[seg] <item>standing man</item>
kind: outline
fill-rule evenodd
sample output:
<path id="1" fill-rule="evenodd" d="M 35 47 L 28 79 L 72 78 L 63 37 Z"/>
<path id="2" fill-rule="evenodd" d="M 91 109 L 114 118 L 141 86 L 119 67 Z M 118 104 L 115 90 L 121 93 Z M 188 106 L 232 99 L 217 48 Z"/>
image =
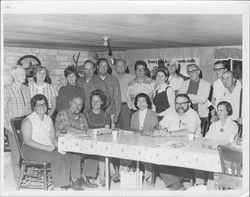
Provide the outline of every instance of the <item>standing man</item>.
<path id="1" fill-rule="evenodd" d="M 136 77 L 132 75 L 125 72 L 127 67 L 126 64 L 125 60 L 119 59 L 115 62 L 115 64 L 116 74 L 114 74 L 118 79 L 119 81 L 121 93 L 121 109 L 120 118 L 117 124 L 117 128 L 118 127 L 125 130 L 129 130 L 130 128 L 131 111 L 130 110 L 127 105 L 126 92 L 127 94 L 128 87 L 128 83 L 134 79 Z"/>
<path id="2" fill-rule="evenodd" d="M 107 85 L 111 100 L 110 99 L 110 104 L 106 110 L 111 114 L 111 128 L 114 128 L 116 123 L 119 121 L 119 118 L 121 110 L 121 92 L 119 83 L 118 79 L 114 76 L 109 74 L 108 72 L 109 66 L 108 60 L 104 58 L 100 58 L 97 63 L 98 75 L 104 82 Z M 112 180 L 115 182 L 119 182 L 119 162 L 120 160 L 116 158 L 112 158 L 112 162 L 114 167 L 114 172 L 112 176 Z"/>
<path id="3" fill-rule="evenodd" d="M 219 61 L 215 62 L 213 70 L 216 74 L 216 79 L 213 84 L 213 90 L 212 105 L 213 105 L 216 110 L 217 108 L 217 106 L 220 101 L 222 97 L 225 93 L 227 90 L 223 83 L 222 76 L 227 70 L 227 69 L 224 65 L 222 61 Z M 241 88 L 241 84 L 240 81 L 236 80 L 236 87 L 237 85 L 240 89 Z M 215 109 L 213 112 L 213 116 L 215 116 Z"/>
<path id="4" fill-rule="evenodd" d="M 88 124 L 86 119 L 84 115 L 80 112 L 83 106 L 83 99 L 80 97 L 74 97 L 69 103 L 69 107 L 59 112 L 56 117 L 55 127 L 56 129 L 56 135 L 58 136 L 62 136 L 67 133 L 71 133 L 76 135 L 81 133 L 88 134 Z M 81 154 L 73 153 L 67 153 L 71 159 L 71 164 L 70 166 L 72 182 L 72 188 L 75 190 L 83 190 L 82 186 L 83 184 L 89 187 L 97 187 L 97 185 L 95 184 L 90 183 L 87 179 L 81 178 L 81 172 L 80 165 L 82 156 Z"/>
<path id="5" fill-rule="evenodd" d="M 110 97 L 110 104 L 106 110 L 111 114 L 111 128 L 114 128 L 116 123 L 118 122 L 121 110 L 121 94 L 120 87 L 118 79 L 114 76 L 109 74 L 108 72 L 109 66 L 108 60 L 104 58 L 100 58 L 97 63 L 97 67 L 98 73 L 99 78 L 102 79 L 108 88 L 109 93 Z"/>
<path id="6" fill-rule="evenodd" d="M 175 108 L 171 107 L 166 111 L 166 115 L 164 117 L 159 123 L 159 129 L 162 129 L 154 132 L 155 136 L 186 136 L 190 133 L 199 136 L 200 134 L 200 119 L 196 111 L 190 107 L 191 103 L 189 97 L 185 94 L 178 94 L 175 99 Z M 159 166 L 159 172 L 166 186 L 173 190 L 179 190 L 184 189 L 183 182 L 183 174 L 192 174 L 192 170 L 190 170 L 178 167 L 168 166 Z"/>
<path id="7" fill-rule="evenodd" d="M 200 73 L 200 69 L 198 65 L 194 64 L 190 64 L 188 65 L 187 66 L 187 74 L 189 75 L 190 79 L 183 82 L 180 88 L 179 93 L 182 93 L 187 94 L 190 99 L 192 103 L 192 108 L 196 111 L 197 111 L 200 117 L 201 121 L 201 131 L 204 137 L 209 127 L 209 121 L 208 117 L 209 113 L 209 104 L 208 99 L 210 90 L 210 86 L 209 82 L 199 78 Z"/>
<path id="8" fill-rule="evenodd" d="M 86 110 L 90 109 L 90 105 L 89 100 L 90 102 L 90 96 L 91 92 L 97 89 L 99 89 L 103 91 L 105 93 L 107 101 L 106 104 L 106 108 L 109 106 L 110 102 L 110 96 L 108 92 L 108 88 L 106 84 L 97 76 L 94 74 L 95 70 L 95 67 L 93 62 L 89 60 L 86 60 L 83 65 L 84 69 L 85 76 L 80 78 L 77 80 L 77 84 L 85 91 L 85 106 L 84 110 L 86 111 Z"/>
<path id="9" fill-rule="evenodd" d="M 26 77 L 24 68 L 21 66 L 17 65 L 12 67 L 10 72 L 13 80 L 12 84 L 8 85 L 4 87 L 4 125 L 7 136 L 8 136 L 9 144 L 11 152 L 11 162 L 14 179 L 15 183 L 17 183 L 20 173 L 19 161 L 20 157 L 18 150 L 17 144 L 15 140 L 13 132 L 10 121 L 13 117 L 14 118 L 22 116 L 27 115 L 31 113 L 30 98 L 30 92 L 28 87 L 22 84 L 26 81 L 25 80 Z"/>
<path id="10" fill-rule="evenodd" d="M 238 85 L 236 85 L 236 80 L 234 77 L 234 73 L 231 71 L 227 71 L 223 73 L 222 77 L 222 81 L 226 89 L 226 91 L 221 98 L 220 101 L 225 101 L 229 102 L 232 106 L 233 112 L 231 116 L 232 118 L 232 120 L 237 121 L 241 126 L 242 122 L 242 119 L 240 109 L 241 111 L 240 99 L 241 101 L 242 88 Z"/>

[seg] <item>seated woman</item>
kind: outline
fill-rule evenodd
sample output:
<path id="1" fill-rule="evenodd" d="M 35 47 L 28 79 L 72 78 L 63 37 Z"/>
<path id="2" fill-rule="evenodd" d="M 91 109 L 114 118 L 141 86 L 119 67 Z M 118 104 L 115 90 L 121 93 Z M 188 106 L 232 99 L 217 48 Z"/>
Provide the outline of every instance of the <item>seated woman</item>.
<path id="1" fill-rule="evenodd" d="M 209 130 L 206 135 L 205 137 L 208 138 L 218 139 L 221 140 L 225 140 L 229 141 L 230 135 L 233 135 L 234 137 L 235 138 L 238 132 L 238 127 L 237 123 L 232 120 L 230 116 L 233 113 L 231 104 L 230 103 L 226 101 L 221 101 L 217 106 L 217 112 L 219 120 L 216 121 L 211 124 Z"/>
<path id="2" fill-rule="evenodd" d="M 231 104 L 227 101 L 223 101 L 217 104 L 217 112 L 219 120 L 216 121 L 211 124 L 205 138 L 215 139 L 220 140 L 224 140 L 229 142 L 231 137 L 235 138 L 238 132 L 238 127 L 237 123 L 232 120 L 230 116 L 233 113 Z M 196 184 L 204 184 L 205 179 L 209 178 L 208 182 L 209 181 L 213 180 L 213 173 L 210 173 L 198 170 L 195 170 L 196 180 Z"/>
<path id="3" fill-rule="evenodd" d="M 142 131 L 145 133 L 153 133 L 153 130 L 157 127 L 158 123 L 158 121 L 157 114 L 151 110 L 152 108 L 152 103 L 148 95 L 144 93 L 138 93 L 140 94 L 136 95 L 134 103 L 135 107 L 139 110 L 132 114 L 131 121 L 131 129 L 133 130 Z"/>
<path id="4" fill-rule="evenodd" d="M 91 109 L 84 112 L 85 117 L 88 123 L 88 125 L 90 129 L 103 128 L 110 129 L 111 114 L 103 110 L 106 105 L 106 97 L 103 91 L 102 91 L 98 89 L 93 91 L 92 90 L 90 97 L 90 105 Z M 105 186 L 105 166 L 104 159 L 103 157 L 93 156 L 89 155 L 85 165 L 84 168 L 83 172 L 87 179 L 89 179 L 89 177 L 93 177 L 92 178 L 96 177 L 97 173 L 98 163 L 99 165 L 99 174 L 100 182 L 103 187 Z"/>
<path id="5" fill-rule="evenodd" d="M 152 103 L 148 95 L 144 93 L 140 93 L 135 97 L 134 106 L 139 110 L 132 114 L 131 121 L 131 129 L 137 131 L 142 132 L 148 134 L 152 134 L 154 129 L 157 127 L 158 123 L 158 119 L 156 113 L 151 110 L 152 106 Z M 145 172 L 144 176 L 146 181 L 150 179 L 148 178 L 152 175 L 151 174 L 152 169 L 151 164 L 143 162 L 145 170 Z"/>
<path id="6" fill-rule="evenodd" d="M 70 162 L 67 155 L 64 155 L 58 152 L 57 149 L 58 144 L 53 124 L 51 117 L 47 115 L 48 109 L 48 102 L 45 96 L 40 94 L 37 94 L 31 98 L 31 107 L 33 111 L 30 115 L 26 117 L 22 123 L 21 129 L 23 134 L 24 143 L 22 146 L 22 150 L 25 158 L 29 160 L 47 162 L 51 163 L 51 168 L 53 185 L 55 189 L 59 189 L 64 187 L 70 185 L 70 172 L 69 168 Z"/>

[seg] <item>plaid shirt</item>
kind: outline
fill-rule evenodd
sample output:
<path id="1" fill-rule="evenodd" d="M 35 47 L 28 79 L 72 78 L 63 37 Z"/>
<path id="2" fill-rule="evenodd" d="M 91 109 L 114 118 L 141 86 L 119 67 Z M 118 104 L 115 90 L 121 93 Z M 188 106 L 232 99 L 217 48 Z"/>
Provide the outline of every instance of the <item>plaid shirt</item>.
<path id="1" fill-rule="evenodd" d="M 97 89 L 99 89 L 103 91 L 106 94 L 107 98 L 106 106 L 107 108 L 110 103 L 110 96 L 109 94 L 107 85 L 104 83 L 102 82 L 104 81 L 97 76 L 95 74 L 92 79 L 91 79 L 87 82 L 86 78 L 83 77 L 78 79 L 77 82 L 77 83 L 85 92 L 85 98 L 84 111 L 91 109 L 90 106 L 90 98 L 91 92 Z"/>
<path id="2" fill-rule="evenodd" d="M 56 117 L 55 127 L 57 136 L 66 126 L 68 126 L 76 129 L 80 129 L 85 131 L 88 130 L 88 125 L 87 121 L 85 117 L 82 113 L 80 113 L 77 115 L 72 114 L 69 109 L 67 109 L 63 110 L 58 113 Z"/>
<path id="3" fill-rule="evenodd" d="M 107 111 L 111 113 L 112 114 L 116 114 L 114 115 L 119 116 L 121 109 L 121 93 L 119 81 L 116 77 L 109 74 L 104 78 L 105 85 L 106 84 L 108 88 L 108 89 L 111 99 L 109 107 L 108 106 Z"/>
<path id="4" fill-rule="evenodd" d="M 8 85 L 4 87 L 4 104 L 5 102 L 4 111 L 4 124 L 5 128 L 6 128 L 12 132 L 12 130 L 10 121 L 13 117 L 14 118 L 30 114 L 31 113 L 30 98 L 30 93 L 29 88 L 24 85 L 21 85 L 21 88 L 18 87 L 12 84 L 13 85 Z"/>

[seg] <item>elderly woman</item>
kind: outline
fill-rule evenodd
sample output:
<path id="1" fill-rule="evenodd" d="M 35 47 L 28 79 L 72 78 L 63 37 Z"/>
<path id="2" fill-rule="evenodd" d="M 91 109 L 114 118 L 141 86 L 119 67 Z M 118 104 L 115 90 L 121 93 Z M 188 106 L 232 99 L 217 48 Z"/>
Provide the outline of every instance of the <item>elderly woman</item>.
<path id="1" fill-rule="evenodd" d="M 128 83 L 127 98 L 127 102 L 129 109 L 136 110 L 136 108 L 134 105 L 134 100 L 137 94 L 142 93 L 144 93 L 148 95 L 151 101 L 153 98 L 155 84 L 153 80 L 146 76 L 147 65 L 146 62 L 145 62 L 141 60 L 137 60 L 135 64 L 135 72 L 136 76 L 135 79 Z"/>
<path id="2" fill-rule="evenodd" d="M 170 75 L 169 76 L 168 80 L 170 84 L 170 85 L 173 89 L 174 90 L 176 95 L 177 95 L 181 85 L 183 83 L 184 79 L 178 75 L 179 68 L 179 64 L 177 59 L 169 59 L 169 61 L 167 63 L 167 68 L 168 70 Z"/>
<path id="3" fill-rule="evenodd" d="M 235 138 L 238 132 L 238 127 L 237 123 L 232 120 L 230 116 L 231 116 L 233 112 L 232 107 L 230 103 L 226 101 L 221 101 L 217 106 L 217 111 L 219 119 L 211 124 L 209 129 L 205 137 L 208 138 L 223 140 L 229 141 L 229 139 L 231 135 Z"/>
<path id="4" fill-rule="evenodd" d="M 58 152 L 57 149 L 58 144 L 52 120 L 51 120 L 50 116 L 46 115 L 48 108 L 48 102 L 45 96 L 40 94 L 38 94 L 31 98 L 31 107 L 33 111 L 30 115 L 26 117 L 22 123 L 22 130 L 24 142 L 22 146 L 22 150 L 25 158 L 29 160 L 39 161 L 50 162 L 51 166 L 52 178 L 54 188 L 58 189 L 70 185 L 70 172 L 68 167 L 70 162 L 67 155 L 64 155 Z"/>
<path id="5" fill-rule="evenodd" d="M 92 90 L 90 97 L 90 107 L 92 108 L 84 112 L 85 117 L 88 123 L 88 125 L 90 129 L 103 128 L 109 129 L 110 128 L 111 118 L 111 114 L 103 110 L 106 105 L 106 97 L 104 92 L 98 89 L 93 91 Z M 90 183 L 91 182 L 92 182 L 90 178 L 95 178 L 97 174 L 98 163 L 99 165 L 99 176 L 100 182 L 102 186 L 105 186 L 105 166 L 104 159 L 103 157 L 91 156 L 87 156 L 90 158 L 86 160 L 86 162 L 83 172 L 84 170 L 84 174 Z"/>
<path id="6" fill-rule="evenodd" d="M 45 96 L 47 98 L 48 102 L 48 114 L 50 117 L 54 114 L 56 107 L 56 103 L 57 91 L 55 86 L 48 83 L 45 80 L 48 75 L 48 71 L 45 67 L 41 66 L 39 66 L 35 69 L 34 74 L 34 82 L 36 83 L 29 84 L 30 91 L 31 93 L 31 97 L 32 97 L 37 94 L 41 94 Z"/>
<path id="7" fill-rule="evenodd" d="M 233 112 L 232 107 L 230 103 L 225 101 L 223 101 L 217 104 L 217 111 L 219 119 L 211 124 L 208 131 L 205 136 L 205 138 L 220 140 L 224 140 L 230 142 L 230 137 L 235 138 L 238 132 L 238 127 L 237 123 L 232 120 L 230 116 Z M 203 184 L 206 176 L 207 176 L 209 180 L 207 181 L 213 180 L 213 173 L 209 173 L 204 171 L 196 170 L 195 171 L 196 181 L 199 185 L 199 183 Z"/>
<path id="8" fill-rule="evenodd" d="M 156 87 L 153 100 L 153 105 L 154 103 L 156 114 L 157 112 L 158 121 L 162 120 L 163 116 L 164 118 L 164 113 L 170 106 L 174 104 L 175 96 L 175 94 L 173 90 L 170 86 L 168 82 L 169 75 L 169 71 L 164 67 L 163 67 L 156 69 Z"/>
<path id="9" fill-rule="evenodd" d="M 56 106 L 57 112 L 59 112 L 65 109 L 69 108 L 69 104 L 72 99 L 76 97 L 80 97 L 83 101 L 84 103 L 85 98 L 85 94 L 83 89 L 76 84 L 78 73 L 77 75 L 77 71 L 74 66 L 68 66 L 64 71 L 64 75 L 67 81 L 67 85 L 60 88 L 58 94 Z"/>

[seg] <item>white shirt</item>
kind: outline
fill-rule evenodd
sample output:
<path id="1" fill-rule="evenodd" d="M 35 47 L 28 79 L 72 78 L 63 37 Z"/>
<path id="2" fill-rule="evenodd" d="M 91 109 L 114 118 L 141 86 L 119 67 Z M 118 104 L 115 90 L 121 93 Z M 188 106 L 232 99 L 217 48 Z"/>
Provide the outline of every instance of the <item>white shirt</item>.
<path id="1" fill-rule="evenodd" d="M 193 132 L 194 134 L 199 135 L 200 135 L 201 130 L 200 127 L 200 121 L 201 123 L 199 116 L 197 112 L 191 108 L 181 116 L 177 113 L 174 107 L 170 107 L 167 111 L 166 114 L 163 119 L 159 123 L 162 128 L 166 128 L 170 131 L 175 131 L 183 129 L 187 129 Z"/>
<path id="2" fill-rule="evenodd" d="M 220 101 L 222 97 L 225 93 L 227 91 L 227 87 L 226 89 L 225 87 L 221 79 L 222 78 L 218 78 L 218 79 L 214 81 L 213 86 L 213 96 L 215 99 L 215 106 L 213 107 L 217 108 L 217 106 Z M 241 87 L 241 85 L 240 81 L 237 80 L 236 85 L 237 86 Z"/>
<path id="3" fill-rule="evenodd" d="M 222 140 L 229 140 L 229 136 L 231 135 L 236 136 L 238 132 L 238 125 L 229 117 L 228 117 L 223 127 L 221 121 L 221 120 L 216 121 L 211 124 L 209 130 L 206 135 L 205 137 L 208 138 Z"/>
<path id="4" fill-rule="evenodd" d="M 184 81 L 182 77 L 176 76 L 169 76 L 169 80 L 168 78 L 171 87 L 172 87 L 174 91 L 179 91 L 180 88 L 182 83 L 184 82 L 182 81 Z"/>
<path id="5" fill-rule="evenodd" d="M 225 101 L 229 102 L 232 106 L 232 108 L 233 112 L 231 116 L 232 120 L 237 120 L 239 117 L 240 101 L 240 96 L 241 88 L 239 86 L 235 86 L 235 87 L 232 92 L 231 94 L 228 90 L 227 88 L 226 91 L 222 97 L 221 97 L 220 101 Z"/>
<path id="6" fill-rule="evenodd" d="M 139 110 L 139 114 L 138 112 L 139 118 L 139 130 L 142 130 L 143 129 L 144 121 L 146 116 L 147 110 L 147 108 L 143 109 L 145 110 Z"/>
<path id="7" fill-rule="evenodd" d="M 53 144 L 50 137 L 50 132 L 53 124 L 51 119 L 50 116 L 46 115 L 44 115 L 44 119 L 42 121 L 39 117 L 36 113 L 37 112 L 32 112 L 27 118 L 31 121 L 32 125 L 32 140 L 38 143 L 45 145 L 53 145 Z"/>
<path id="8" fill-rule="evenodd" d="M 126 94 L 128 89 L 128 83 L 134 79 L 136 77 L 133 75 L 125 73 L 121 78 L 115 73 L 113 75 L 117 77 L 119 81 L 120 85 L 121 95 L 121 102 L 127 102 Z"/>

